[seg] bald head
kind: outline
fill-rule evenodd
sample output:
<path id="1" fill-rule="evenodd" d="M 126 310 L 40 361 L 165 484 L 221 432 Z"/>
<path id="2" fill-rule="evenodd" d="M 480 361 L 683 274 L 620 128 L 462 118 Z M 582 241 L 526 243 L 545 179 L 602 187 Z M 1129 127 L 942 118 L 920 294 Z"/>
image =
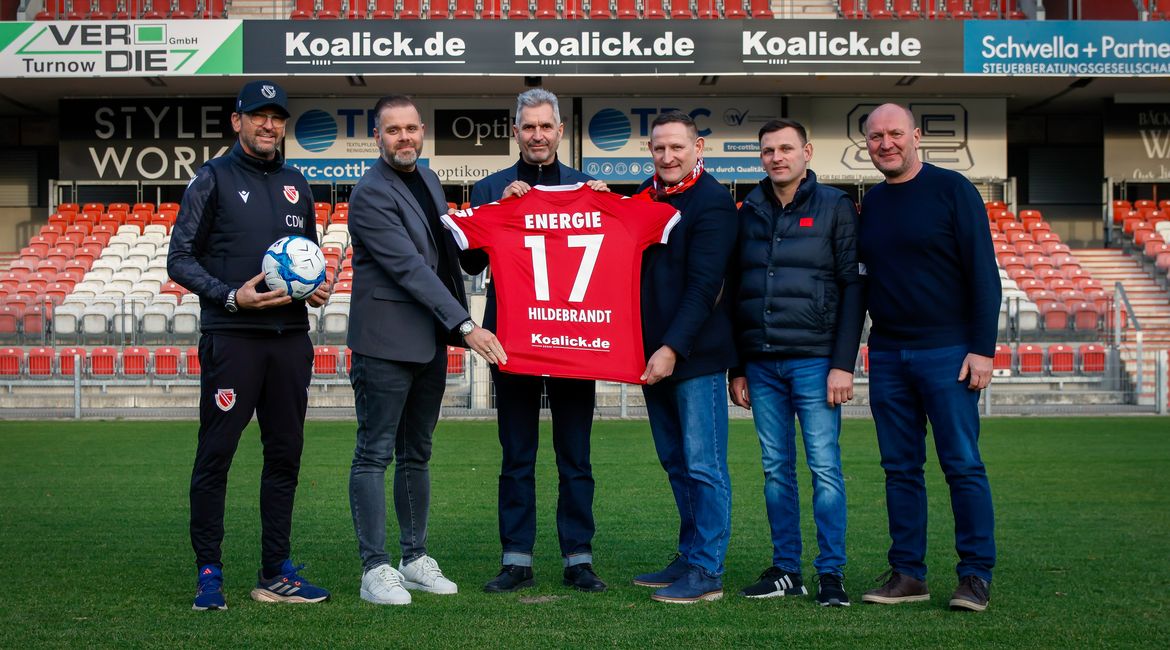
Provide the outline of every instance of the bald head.
<path id="1" fill-rule="evenodd" d="M 898 104 L 886 103 L 873 110 L 866 119 L 865 126 L 867 149 L 875 168 L 883 174 L 889 183 L 900 183 L 912 179 L 922 167 L 917 150 L 921 134 L 915 124 L 914 116 L 909 109 Z"/>

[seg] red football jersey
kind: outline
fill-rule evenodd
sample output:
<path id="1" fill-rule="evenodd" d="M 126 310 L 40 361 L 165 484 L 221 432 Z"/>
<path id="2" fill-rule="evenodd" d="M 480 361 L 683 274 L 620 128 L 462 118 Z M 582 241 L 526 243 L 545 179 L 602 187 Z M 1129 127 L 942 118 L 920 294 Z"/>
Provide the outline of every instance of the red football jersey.
<path id="1" fill-rule="evenodd" d="M 681 217 L 672 206 L 590 189 L 582 184 L 557 186 L 538 186 L 524 195 L 443 216 L 443 221 L 463 249 L 483 248 L 489 256 L 497 300 L 497 334 L 509 358 L 501 370 L 517 374 L 609 380 L 638 384 L 645 367 L 641 328 L 640 279 L 643 251 L 652 244 L 665 243 L 671 229 Z"/>

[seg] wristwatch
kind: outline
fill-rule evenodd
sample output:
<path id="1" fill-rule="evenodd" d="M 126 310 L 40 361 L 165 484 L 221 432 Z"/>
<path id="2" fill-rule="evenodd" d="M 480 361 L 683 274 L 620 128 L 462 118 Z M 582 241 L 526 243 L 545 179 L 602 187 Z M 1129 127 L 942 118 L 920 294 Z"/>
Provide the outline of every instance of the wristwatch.
<path id="1" fill-rule="evenodd" d="M 468 336 L 474 329 L 476 326 L 475 322 L 469 318 L 459 325 L 458 330 L 461 336 L 464 337 Z"/>
<path id="2" fill-rule="evenodd" d="M 234 313 L 238 312 L 238 306 L 236 302 L 237 289 L 233 289 L 227 295 L 224 306 L 229 313 Z"/>

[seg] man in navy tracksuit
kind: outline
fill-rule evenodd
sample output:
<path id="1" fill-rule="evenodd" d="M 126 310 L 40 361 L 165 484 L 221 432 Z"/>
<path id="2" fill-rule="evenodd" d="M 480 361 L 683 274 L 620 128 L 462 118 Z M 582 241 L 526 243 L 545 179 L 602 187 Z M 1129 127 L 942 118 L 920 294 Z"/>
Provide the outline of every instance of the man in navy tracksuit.
<path id="1" fill-rule="evenodd" d="M 650 146 L 656 174 L 641 187 L 653 197 L 678 209 L 682 217 L 665 246 L 651 247 L 644 255 L 641 298 L 644 346 L 648 358 L 643 391 L 651 429 L 659 459 L 668 477 L 679 513 L 678 556 L 664 569 L 634 577 L 634 584 L 658 588 L 651 598 L 662 602 L 687 603 L 721 598 L 724 563 L 730 535 L 731 486 L 727 463 L 728 417 L 725 371 L 736 364 L 729 291 L 725 284 L 736 239 L 736 209 L 729 191 L 704 170 L 701 156 L 704 144 L 691 117 L 674 110 L 657 117 L 652 124 Z"/>
<path id="2" fill-rule="evenodd" d="M 564 565 L 563 583 L 582 591 L 604 591 L 606 586 L 593 571 L 592 540 L 596 529 L 592 509 L 594 485 L 590 461 L 590 438 L 595 400 L 595 381 L 589 380 L 527 376 L 501 372 L 495 364 L 490 369 L 495 389 L 499 440 L 503 448 L 498 497 L 499 532 L 503 551 L 500 572 L 484 586 L 488 593 L 506 593 L 534 585 L 532 557 L 536 536 L 536 506 L 535 469 L 539 437 L 539 422 L 542 394 L 547 393 L 552 418 L 554 447 L 560 480 L 557 510 L 558 537 Z M 556 95 L 543 89 L 535 88 L 519 94 L 513 131 L 520 149 L 520 161 L 479 181 L 472 187 L 471 204 L 476 206 L 524 194 L 533 186 L 584 183 L 603 191 L 606 185 L 558 161 L 557 148 L 564 132 Z M 463 252 L 462 267 L 469 275 L 478 274 L 488 265 L 487 255 L 481 250 Z M 496 331 L 496 302 L 494 284 L 488 290 L 483 327 Z"/>
<path id="3" fill-rule="evenodd" d="M 304 579 L 290 560 L 291 519 L 303 444 L 303 429 L 313 356 L 304 304 L 262 284 L 261 262 L 268 245 L 283 236 L 298 235 L 317 241 L 312 193 L 300 171 L 286 167 L 277 147 L 289 116 L 286 93 L 273 82 L 255 81 L 242 87 L 231 122 L 240 139 L 227 156 L 206 162 L 186 189 L 170 241 L 167 270 L 171 278 L 200 297 L 201 311 L 200 365 L 200 429 L 190 489 L 191 514 L 190 534 L 198 568 L 198 590 L 192 607 L 197 610 L 223 609 L 221 548 L 228 471 L 242 432 L 255 413 L 260 426 L 264 458 L 260 499 L 262 538 L 261 568 L 253 599 L 266 602 L 317 602 L 327 599 L 330 593 Z M 322 285 L 306 301 L 318 307 L 328 300 L 330 290 Z"/>
<path id="4" fill-rule="evenodd" d="M 730 392 L 733 402 L 752 411 L 762 451 L 765 503 L 771 530 L 773 553 L 771 566 L 740 594 L 754 599 L 807 594 L 801 574 L 801 521 L 796 476 L 795 422 L 798 418 L 813 487 L 813 511 L 820 553 L 814 562 L 818 578 L 817 601 L 824 606 L 849 606 L 843 583 L 845 561 L 846 499 L 839 444 L 842 404 L 852 398 L 854 369 L 864 316 L 862 285 L 858 270 L 856 236 L 857 209 L 845 192 L 818 183 L 814 172 L 806 166 L 814 154 L 804 126 L 792 120 L 772 120 L 760 128 L 760 157 L 767 176 L 745 199 L 739 212 L 738 287 L 736 294 L 736 335 L 742 367 L 732 372 Z"/>

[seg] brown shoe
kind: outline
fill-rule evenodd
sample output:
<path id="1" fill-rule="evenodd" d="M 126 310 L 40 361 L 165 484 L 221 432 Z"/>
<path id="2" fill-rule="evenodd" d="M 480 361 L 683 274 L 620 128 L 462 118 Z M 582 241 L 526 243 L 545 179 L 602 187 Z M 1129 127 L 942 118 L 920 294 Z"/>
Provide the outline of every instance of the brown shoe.
<path id="1" fill-rule="evenodd" d="M 959 585 L 953 594 L 949 604 L 952 610 L 967 610 L 981 612 L 985 610 L 989 603 L 990 584 L 980 576 L 968 575 L 960 578 Z"/>
<path id="2" fill-rule="evenodd" d="M 879 576 L 878 581 L 886 580 L 881 587 L 866 592 L 862 597 L 862 601 L 867 603 L 888 604 L 896 604 L 910 602 L 927 601 L 930 597 L 926 583 L 891 569 Z"/>

